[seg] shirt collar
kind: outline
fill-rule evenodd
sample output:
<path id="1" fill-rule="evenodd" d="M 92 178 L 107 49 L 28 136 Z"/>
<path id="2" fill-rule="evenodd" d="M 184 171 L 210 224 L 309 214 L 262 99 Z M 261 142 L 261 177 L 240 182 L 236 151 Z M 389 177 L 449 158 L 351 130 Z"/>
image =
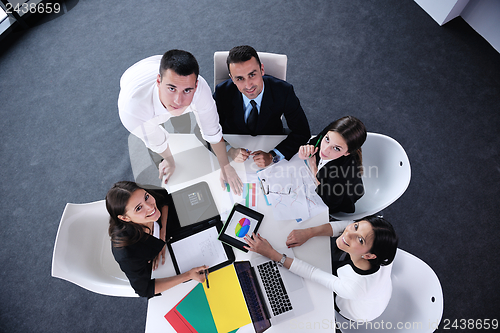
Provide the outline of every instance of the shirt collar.
<path id="1" fill-rule="evenodd" d="M 261 93 L 254 99 L 253 100 L 257 103 L 259 110 L 261 104 L 264 91 L 265 87 L 264 83 L 263 82 L 263 87 Z M 250 99 L 243 94 L 242 93 L 243 101 L 245 108 L 248 108 L 249 102 L 250 104 Z"/>

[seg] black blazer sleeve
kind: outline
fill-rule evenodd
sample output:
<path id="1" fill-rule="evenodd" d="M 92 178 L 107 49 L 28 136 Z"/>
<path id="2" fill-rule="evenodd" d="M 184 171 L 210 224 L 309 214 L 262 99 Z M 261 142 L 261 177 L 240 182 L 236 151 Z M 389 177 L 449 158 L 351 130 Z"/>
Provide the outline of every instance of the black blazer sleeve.
<path id="1" fill-rule="evenodd" d="M 155 296 L 155 279 L 151 279 L 152 267 L 152 261 L 164 247 L 165 242 L 152 236 L 148 235 L 146 238 L 132 245 L 120 248 L 111 247 L 113 254 L 121 269 L 126 275 L 132 287 L 139 296 L 150 298 Z"/>
<path id="2" fill-rule="evenodd" d="M 311 136 L 309 124 L 306 116 L 298 98 L 295 93 L 292 85 L 284 81 L 275 78 L 271 76 L 264 76 L 265 89 L 270 88 L 269 90 L 265 90 L 262 103 L 261 112 L 263 108 L 271 113 L 279 114 L 279 120 L 282 126 L 281 115 L 283 115 L 286 121 L 290 132 L 286 138 L 275 147 L 278 150 L 284 155 L 287 160 L 294 156 L 298 151 L 299 147 L 307 142 Z"/>
<path id="3" fill-rule="evenodd" d="M 316 190 L 318 194 L 329 208 L 329 214 L 340 212 L 353 213 L 355 210 L 355 202 L 361 198 L 364 194 L 364 189 L 359 166 L 355 159 L 352 155 L 348 155 L 329 162 L 317 173 L 316 177 L 320 183 Z M 319 135 L 309 141 L 309 144 L 316 144 Z M 319 156 L 316 152 L 316 164 L 319 165 Z"/>

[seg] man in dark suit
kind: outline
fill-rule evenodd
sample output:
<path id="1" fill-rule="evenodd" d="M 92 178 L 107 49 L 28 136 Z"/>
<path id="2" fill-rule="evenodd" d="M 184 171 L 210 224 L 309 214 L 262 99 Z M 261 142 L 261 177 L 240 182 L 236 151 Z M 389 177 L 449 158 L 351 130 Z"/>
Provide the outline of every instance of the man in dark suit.
<path id="1" fill-rule="evenodd" d="M 252 154 L 254 161 L 259 167 L 265 167 L 284 158 L 288 160 L 297 152 L 300 146 L 306 144 L 311 135 L 308 122 L 299 100 L 296 96 L 292 85 L 284 81 L 268 75 L 264 75 L 264 67 L 261 63 L 257 53 L 252 47 L 244 45 L 235 47 L 230 50 L 227 61 L 230 78 L 216 86 L 213 96 L 216 102 L 220 123 L 225 134 L 275 135 L 285 134 L 281 117 L 284 116 L 290 131 L 287 137 L 269 152 L 258 151 L 250 152 L 243 148 L 237 148 L 231 147 L 228 152 L 232 159 L 238 162 L 243 162 Z"/>

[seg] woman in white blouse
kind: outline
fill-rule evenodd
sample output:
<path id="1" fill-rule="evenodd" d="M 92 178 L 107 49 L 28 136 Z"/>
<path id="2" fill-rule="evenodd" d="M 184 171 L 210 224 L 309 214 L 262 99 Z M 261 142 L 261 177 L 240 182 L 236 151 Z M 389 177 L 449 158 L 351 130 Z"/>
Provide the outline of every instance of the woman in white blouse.
<path id="1" fill-rule="evenodd" d="M 339 221 L 305 229 L 293 230 L 287 238 L 286 246 L 291 247 L 300 246 L 312 237 L 321 236 L 338 236 L 335 242 L 336 246 L 333 250 L 334 254 L 340 250 L 346 253 L 345 257 L 335 261 L 332 268 L 333 274 L 325 272 L 297 258 L 290 258 L 276 251 L 269 242 L 258 234 L 250 238 L 248 234 L 245 238 L 248 245 L 247 249 L 267 257 L 281 264 L 293 273 L 321 284 L 335 292 L 335 306 L 338 312 L 347 319 L 358 321 L 370 321 L 380 316 L 385 309 L 390 299 L 392 291 L 391 275 L 392 263 L 396 253 L 398 242 L 398 238 L 391 224 L 381 217 L 375 216 L 369 216 L 357 221 Z"/>

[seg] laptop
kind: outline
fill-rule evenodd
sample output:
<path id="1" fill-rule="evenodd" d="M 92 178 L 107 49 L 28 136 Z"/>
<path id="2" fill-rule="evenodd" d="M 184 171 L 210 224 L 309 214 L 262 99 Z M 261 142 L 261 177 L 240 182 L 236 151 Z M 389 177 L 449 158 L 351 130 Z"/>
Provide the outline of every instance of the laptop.
<path id="1" fill-rule="evenodd" d="M 247 306 L 256 332 L 258 333 L 263 332 L 273 325 L 286 321 L 311 311 L 315 308 L 314 307 L 303 278 L 290 272 L 287 268 L 280 267 L 273 261 L 265 257 L 258 255 L 251 259 L 251 261 L 245 261 L 233 262 Z M 289 257 L 293 257 L 293 251 L 287 248 L 279 252 L 286 254 Z"/>

